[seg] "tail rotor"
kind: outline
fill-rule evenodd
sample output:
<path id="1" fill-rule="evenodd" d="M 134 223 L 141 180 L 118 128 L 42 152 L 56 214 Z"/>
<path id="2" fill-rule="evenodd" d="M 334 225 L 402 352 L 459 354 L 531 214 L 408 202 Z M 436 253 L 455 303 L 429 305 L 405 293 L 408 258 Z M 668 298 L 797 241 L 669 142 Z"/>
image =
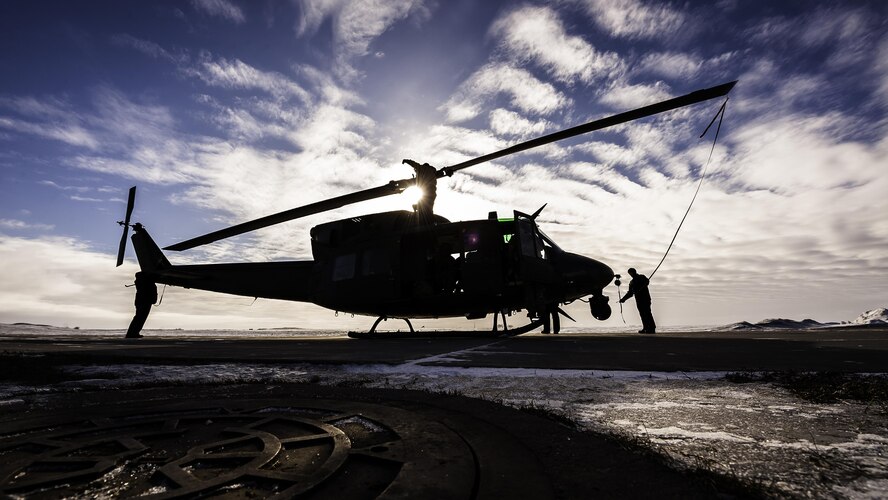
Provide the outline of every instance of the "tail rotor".
<path id="1" fill-rule="evenodd" d="M 126 242 L 129 230 L 131 217 L 134 207 L 135 196 L 136 190 L 136 186 L 132 186 L 129 190 L 126 213 L 124 221 L 116 221 L 119 225 L 123 226 L 123 231 L 119 246 L 116 266 L 119 267 L 123 263 L 126 246 Z"/>

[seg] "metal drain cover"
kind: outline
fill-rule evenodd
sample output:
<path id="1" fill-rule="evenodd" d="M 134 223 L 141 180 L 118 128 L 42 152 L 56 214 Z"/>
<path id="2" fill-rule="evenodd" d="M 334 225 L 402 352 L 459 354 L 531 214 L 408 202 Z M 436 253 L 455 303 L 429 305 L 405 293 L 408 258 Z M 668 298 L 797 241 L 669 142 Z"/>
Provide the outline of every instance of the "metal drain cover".
<path id="1" fill-rule="evenodd" d="M 70 422 L 59 422 L 0 437 L 0 492 L 38 498 L 59 496 L 169 498 L 198 496 L 360 498 L 472 498 L 481 467 L 467 441 L 444 424 L 408 410 L 375 404 L 309 400 L 291 401 L 286 405 L 233 409 L 223 407 L 164 411 L 151 414 L 129 414 Z"/>

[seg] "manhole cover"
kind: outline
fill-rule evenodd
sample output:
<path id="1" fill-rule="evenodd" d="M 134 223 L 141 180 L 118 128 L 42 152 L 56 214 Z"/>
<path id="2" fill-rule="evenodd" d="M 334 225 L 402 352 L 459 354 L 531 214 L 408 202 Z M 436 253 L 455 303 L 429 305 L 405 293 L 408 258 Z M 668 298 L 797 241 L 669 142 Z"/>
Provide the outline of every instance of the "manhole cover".
<path id="1" fill-rule="evenodd" d="M 291 402 L 287 405 L 234 409 L 222 407 L 115 416 L 72 422 L 61 422 L 0 437 L 0 493 L 38 498 L 79 497 L 122 497 L 161 498 L 223 496 L 241 497 L 366 498 L 370 497 L 473 498 L 480 466 L 465 439 L 442 423 L 404 409 L 372 404 L 331 401 Z"/>

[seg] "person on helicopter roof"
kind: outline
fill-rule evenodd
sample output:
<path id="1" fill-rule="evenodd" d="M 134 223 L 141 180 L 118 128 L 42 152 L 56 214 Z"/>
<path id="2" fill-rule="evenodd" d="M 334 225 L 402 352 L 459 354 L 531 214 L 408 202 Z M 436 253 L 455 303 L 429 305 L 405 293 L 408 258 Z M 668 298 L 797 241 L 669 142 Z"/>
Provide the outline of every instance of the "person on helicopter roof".
<path id="1" fill-rule="evenodd" d="M 415 175 L 415 184 L 423 193 L 421 198 L 414 206 L 418 221 L 423 224 L 432 224 L 434 220 L 433 215 L 433 210 L 436 197 L 437 169 L 427 163 L 420 164 L 414 160 L 404 159 L 401 163 L 410 165 L 414 169 Z"/>
<path id="2" fill-rule="evenodd" d="M 640 274 L 633 268 L 629 268 L 627 272 L 632 278 L 629 284 L 627 293 L 620 299 L 620 303 L 623 303 L 634 295 L 638 311 L 642 321 L 643 329 L 638 333 L 655 334 L 656 325 L 651 310 L 651 295 L 648 287 L 649 283 L 649 279 L 645 276 Z"/>

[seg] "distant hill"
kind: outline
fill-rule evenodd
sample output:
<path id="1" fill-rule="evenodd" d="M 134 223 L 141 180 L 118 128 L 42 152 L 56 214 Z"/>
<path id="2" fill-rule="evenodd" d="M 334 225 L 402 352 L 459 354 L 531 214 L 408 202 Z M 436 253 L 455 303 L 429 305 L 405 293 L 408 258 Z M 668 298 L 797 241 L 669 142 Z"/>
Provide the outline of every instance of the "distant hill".
<path id="1" fill-rule="evenodd" d="M 870 310 L 863 313 L 850 323 L 852 324 L 873 325 L 888 325 L 888 309 L 884 308 L 878 308 L 876 309 Z"/>
<path id="2" fill-rule="evenodd" d="M 884 308 L 877 308 L 863 313 L 851 322 L 845 321 L 838 323 L 822 323 L 812 319 L 805 319 L 800 321 L 783 318 L 775 318 L 767 319 L 754 323 L 744 321 L 723 326 L 720 330 L 742 331 L 747 330 L 780 329 L 789 329 L 796 330 L 837 326 L 851 327 L 858 326 L 865 327 L 888 326 L 888 309 Z"/>
<path id="3" fill-rule="evenodd" d="M 775 328 L 798 329 L 804 329 L 824 326 L 826 324 L 810 319 L 806 319 L 799 321 L 782 318 L 775 318 L 771 319 L 767 319 L 756 323 L 756 325 L 765 328 Z"/>
<path id="4" fill-rule="evenodd" d="M 801 321 L 783 318 L 769 318 L 756 323 L 752 323 L 745 321 L 731 324 L 723 327 L 724 330 L 751 330 L 774 329 L 806 329 L 832 325 L 829 323 L 825 324 L 811 319 L 805 319 Z"/>

